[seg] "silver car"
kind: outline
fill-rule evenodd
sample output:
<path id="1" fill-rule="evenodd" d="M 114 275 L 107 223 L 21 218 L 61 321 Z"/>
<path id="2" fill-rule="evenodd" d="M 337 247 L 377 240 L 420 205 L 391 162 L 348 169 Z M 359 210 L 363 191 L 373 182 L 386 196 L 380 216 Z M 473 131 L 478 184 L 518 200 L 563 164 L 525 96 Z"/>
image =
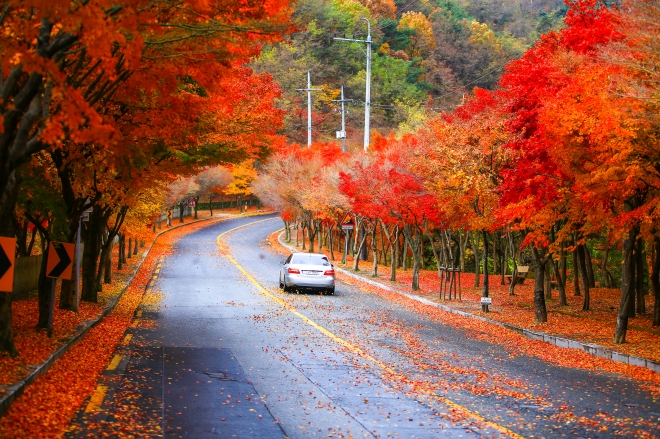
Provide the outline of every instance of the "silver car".
<path id="1" fill-rule="evenodd" d="M 334 267 L 325 255 L 313 253 L 293 253 L 283 262 L 283 266 L 280 272 L 279 281 L 279 286 L 286 292 L 294 290 L 309 290 L 313 289 L 321 291 L 331 295 L 335 293 L 335 274 Z"/>

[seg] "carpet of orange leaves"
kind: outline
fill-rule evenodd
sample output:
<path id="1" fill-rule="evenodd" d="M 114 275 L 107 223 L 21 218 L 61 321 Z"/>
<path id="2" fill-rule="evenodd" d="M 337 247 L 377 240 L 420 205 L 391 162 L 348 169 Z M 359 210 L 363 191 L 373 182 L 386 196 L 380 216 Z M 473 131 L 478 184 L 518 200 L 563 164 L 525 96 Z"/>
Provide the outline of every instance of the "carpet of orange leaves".
<path id="1" fill-rule="evenodd" d="M 625 344 L 614 345 L 611 341 L 614 333 L 620 291 L 616 289 L 595 288 L 591 292 L 591 311 L 582 311 L 582 297 L 573 295 L 572 285 L 567 287 L 568 306 L 559 306 L 557 291 L 553 291 L 553 299 L 547 300 L 548 322 L 535 325 L 533 303 L 533 278 L 515 287 L 515 296 L 509 296 L 508 285 L 501 285 L 500 276 L 489 275 L 490 292 L 493 302 L 488 313 L 482 312 L 480 302 L 481 288 L 474 287 L 474 273 L 461 274 L 462 300 L 441 300 L 439 296 L 439 282 L 437 270 L 422 270 L 420 274 L 420 292 L 411 290 L 412 270 L 397 270 L 397 282 L 389 282 L 390 267 L 378 266 L 378 278 L 371 277 L 372 261 L 360 262 L 360 274 L 365 277 L 404 292 L 483 317 L 544 333 L 599 345 L 622 353 L 660 361 L 660 331 L 652 327 L 652 315 L 648 312 L 631 320 Z M 343 275 L 339 274 L 337 279 L 360 286 L 364 291 L 382 296 L 392 301 L 403 304 L 448 324 L 475 330 L 476 337 L 502 345 L 513 355 L 524 354 L 531 355 L 556 364 L 593 370 L 602 370 L 624 374 L 649 382 L 656 392 L 660 392 L 660 375 L 647 369 L 606 360 L 575 349 L 563 349 L 543 342 L 530 340 L 512 331 L 504 330 L 500 326 L 450 313 Z M 280 231 L 270 235 L 269 244 L 284 254 L 291 252 L 277 242 Z M 653 297 L 647 296 L 645 309 L 653 311 Z M 349 256 L 346 267 L 335 261 L 336 266 L 351 270 L 353 259 Z M 340 259 L 341 253 L 335 252 L 335 258 Z M 322 252 L 330 254 L 325 247 Z"/>
<path id="2" fill-rule="evenodd" d="M 99 375 L 107 365 L 114 350 L 121 341 L 124 332 L 131 322 L 158 260 L 171 252 L 172 245 L 183 236 L 208 225 L 207 221 L 192 223 L 187 220 L 188 226 L 175 229 L 157 238 L 132 281 L 118 301 L 114 311 L 88 332 L 84 338 L 69 349 L 61 358 L 56 361 L 48 372 L 38 377 L 12 405 L 8 411 L 0 420 L 0 438 L 61 437 L 79 407 L 94 390 Z M 14 358 L 7 356 L 0 357 L 0 383 L 6 385 L 23 378 L 30 372 L 30 366 L 42 363 L 75 332 L 75 328 L 83 321 L 98 318 L 109 298 L 120 293 L 123 289 L 130 274 L 134 271 L 144 249 L 138 255 L 132 257 L 120 272 L 115 271 L 113 284 L 106 286 L 97 304 L 81 302 L 79 313 L 55 309 L 53 336 L 50 340 L 43 331 L 35 329 L 37 308 L 36 297 L 17 301 L 13 304 L 15 340 L 19 355 Z M 116 255 L 113 266 L 116 267 Z"/>

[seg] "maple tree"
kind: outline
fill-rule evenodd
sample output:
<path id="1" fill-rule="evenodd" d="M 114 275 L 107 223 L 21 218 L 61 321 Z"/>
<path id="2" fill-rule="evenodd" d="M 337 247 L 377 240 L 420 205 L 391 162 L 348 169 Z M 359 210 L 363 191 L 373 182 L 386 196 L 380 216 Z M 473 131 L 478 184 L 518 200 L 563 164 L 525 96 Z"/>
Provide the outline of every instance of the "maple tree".
<path id="1" fill-rule="evenodd" d="M 225 193 L 229 195 L 236 195 L 236 202 L 237 206 L 241 206 L 242 201 L 244 197 L 253 193 L 252 186 L 253 181 L 256 179 L 257 175 L 256 169 L 254 167 L 254 160 L 247 160 L 232 167 L 231 172 L 232 180 L 227 186 Z"/>
<path id="2" fill-rule="evenodd" d="M 489 92 L 476 88 L 474 97 L 461 107 L 451 116 L 442 116 L 430 121 L 427 129 L 422 130 L 416 151 L 415 169 L 423 176 L 425 184 L 437 199 L 437 204 L 442 207 L 444 221 L 443 228 L 456 230 L 463 228 L 476 231 L 483 236 L 483 268 L 484 272 L 483 297 L 488 297 L 489 289 L 488 274 L 488 233 L 495 228 L 498 203 L 498 195 L 495 190 L 502 180 L 500 172 L 508 158 L 502 146 L 510 140 L 506 124 L 506 119 L 501 113 L 497 99 Z"/>
<path id="3" fill-rule="evenodd" d="M 380 220 L 387 224 L 396 223 L 401 227 L 404 238 L 413 255 L 412 289 L 419 290 L 420 253 L 423 242 L 423 226 L 426 221 L 435 221 L 437 217 L 437 209 L 434 198 L 425 188 L 421 179 L 413 171 L 410 166 L 411 158 L 409 154 L 414 146 L 415 140 L 413 136 L 404 136 L 400 143 L 390 138 L 375 147 L 375 156 L 370 160 L 356 160 L 353 164 L 350 173 L 341 172 L 339 190 L 348 196 L 353 211 L 372 220 L 370 227 L 375 228 L 375 222 Z M 375 245 L 375 235 L 372 234 L 372 245 Z M 376 264 L 376 253 L 374 252 L 374 264 Z M 353 269 L 357 268 L 356 262 Z"/>
<path id="4" fill-rule="evenodd" d="M 279 91 L 267 75 L 255 75 L 239 66 L 260 52 L 260 43 L 277 41 L 288 28 L 291 11 L 287 1 L 252 2 L 236 7 L 234 1 L 196 3 L 182 9 L 172 4 L 136 0 L 112 6 L 101 0 L 82 3 L 31 1 L 7 1 L 0 25 L 4 27 L 2 67 L 3 125 L 0 147 L 0 235 L 13 236 L 13 211 L 20 188 L 22 167 L 34 159 L 53 162 L 46 170 L 59 177 L 67 208 L 67 218 L 58 218 L 69 223 L 69 240 L 77 231 L 77 220 L 88 197 L 97 208 L 89 225 L 83 296 L 95 300 L 92 272 L 96 272 L 97 253 L 93 250 L 109 216 L 130 204 L 121 199 L 131 190 L 138 194 L 148 183 L 140 177 L 148 175 L 153 182 L 215 162 L 228 162 L 266 154 L 281 115 L 272 109 L 272 99 Z M 4 296 L 0 305 L 0 349 L 12 351 L 11 307 Z"/>
<path id="5" fill-rule="evenodd" d="M 212 166 L 197 174 L 194 178 L 199 188 L 198 192 L 196 193 L 195 218 L 197 218 L 197 211 L 200 198 L 204 196 L 208 197 L 210 215 L 213 216 L 213 201 L 218 195 L 223 194 L 225 189 L 232 179 L 230 170 L 222 166 Z"/>

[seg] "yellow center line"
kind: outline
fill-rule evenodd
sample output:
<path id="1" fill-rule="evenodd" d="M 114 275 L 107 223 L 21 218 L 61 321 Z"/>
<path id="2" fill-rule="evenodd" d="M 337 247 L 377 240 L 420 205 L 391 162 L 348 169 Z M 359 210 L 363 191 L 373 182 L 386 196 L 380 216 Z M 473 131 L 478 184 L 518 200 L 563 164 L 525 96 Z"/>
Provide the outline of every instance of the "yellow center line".
<path id="1" fill-rule="evenodd" d="M 108 389 L 108 387 L 104 385 L 99 385 L 96 389 L 91 398 L 84 412 L 94 412 L 99 410 Z"/>
<path id="2" fill-rule="evenodd" d="M 285 301 L 268 291 L 259 283 L 230 255 L 226 252 L 225 256 L 243 273 L 245 277 L 257 287 L 264 294 L 278 303 L 284 308 L 331 339 L 341 344 L 351 351 L 372 362 L 389 374 L 397 381 L 402 382 L 410 381 L 406 376 L 397 372 L 382 362 L 376 359 L 358 347 L 343 339 L 302 314 L 286 303 Z M 487 419 L 478 413 L 467 408 L 447 398 L 436 395 L 434 392 L 426 392 L 438 401 L 457 411 L 461 412 L 469 417 L 482 423 L 514 439 L 525 439 L 524 437 L 501 425 Z M 228 234 L 241 228 L 272 219 L 257 221 L 239 226 L 221 233 L 217 238 L 217 243 L 221 248 L 223 246 L 221 239 L 224 235 Z"/>
<path id="3" fill-rule="evenodd" d="M 116 370 L 120 363 L 122 359 L 122 355 L 118 354 L 115 354 L 113 358 L 109 365 L 107 366 L 106 370 L 111 371 L 112 371 Z"/>

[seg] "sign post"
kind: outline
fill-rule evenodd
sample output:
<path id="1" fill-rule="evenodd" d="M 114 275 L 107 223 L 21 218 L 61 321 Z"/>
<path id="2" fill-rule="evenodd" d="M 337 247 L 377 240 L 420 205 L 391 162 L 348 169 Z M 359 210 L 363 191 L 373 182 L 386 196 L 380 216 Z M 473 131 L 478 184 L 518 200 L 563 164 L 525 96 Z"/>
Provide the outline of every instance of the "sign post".
<path id="1" fill-rule="evenodd" d="M 482 306 L 482 311 L 485 312 L 489 312 L 489 305 L 493 304 L 492 303 L 492 298 L 486 297 L 481 297 L 480 302 Z"/>
<path id="2" fill-rule="evenodd" d="M 13 290 L 15 260 L 16 238 L 0 237 L 0 292 L 7 292 L 11 293 Z"/>
<path id="3" fill-rule="evenodd" d="M 84 210 L 81 214 L 79 220 L 79 224 L 77 236 L 76 247 L 76 254 L 75 259 L 76 263 L 75 272 L 75 309 L 77 312 L 79 306 L 80 298 L 80 283 L 81 245 L 81 234 L 82 222 L 86 222 L 89 221 L 89 214 L 93 211 L 93 207 L 91 207 L 91 202 L 88 197 L 86 201 L 84 207 L 90 204 L 90 207 Z"/>
<path id="4" fill-rule="evenodd" d="M 52 279 L 47 330 L 47 336 L 52 337 L 53 316 L 55 299 L 56 283 L 57 279 L 71 280 L 72 276 L 73 266 L 72 262 L 74 257 L 75 249 L 75 244 L 58 242 L 51 242 L 49 248 L 47 259 L 46 276 Z"/>
<path id="5" fill-rule="evenodd" d="M 348 242 L 351 229 L 354 230 L 354 224 L 353 219 L 350 213 L 347 213 L 344 217 L 340 223 L 341 227 L 345 234 L 345 245 L 344 254 L 343 258 L 342 263 L 346 264 L 348 251 Z"/>

